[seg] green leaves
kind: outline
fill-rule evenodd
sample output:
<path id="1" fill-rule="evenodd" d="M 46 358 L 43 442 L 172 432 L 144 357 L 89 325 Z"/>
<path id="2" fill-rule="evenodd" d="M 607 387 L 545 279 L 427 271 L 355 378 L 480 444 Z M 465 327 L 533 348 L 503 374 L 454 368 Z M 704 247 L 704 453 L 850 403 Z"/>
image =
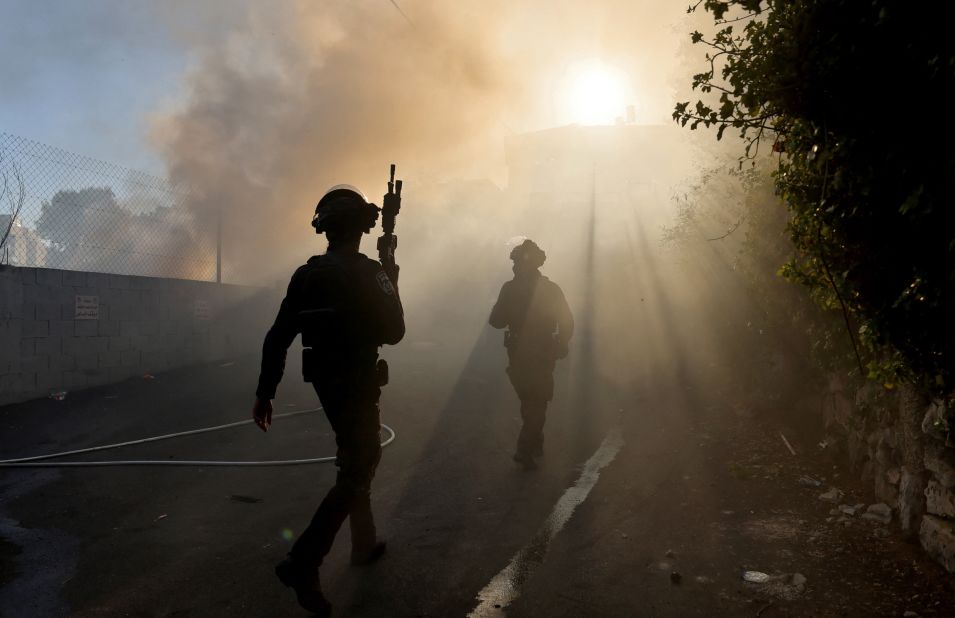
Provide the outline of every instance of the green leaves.
<path id="1" fill-rule="evenodd" d="M 761 141 L 769 138 L 775 163 L 774 185 L 789 213 L 789 231 L 797 255 L 779 271 L 786 278 L 806 287 L 822 308 L 838 308 L 841 295 L 870 374 L 885 383 L 897 383 L 900 375 L 920 381 L 927 388 L 939 390 L 955 383 L 955 234 L 955 212 L 949 180 L 955 174 L 954 123 L 937 123 L 928 128 L 925 109 L 955 89 L 955 55 L 939 46 L 949 38 L 947 23 L 914 19 L 887 0 L 702 0 L 689 8 L 703 7 L 713 18 L 712 34 L 691 32 L 691 41 L 706 50 L 701 69 L 691 82 L 701 99 L 676 104 L 672 116 L 681 126 L 713 128 L 719 141 L 730 126 L 744 139 L 739 164 L 759 158 Z M 893 87 L 873 96 L 873 86 L 892 79 Z M 912 281 L 919 281 L 917 289 L 905 290 Z M 834 276 L 826 277 L 826 263 Z"/>

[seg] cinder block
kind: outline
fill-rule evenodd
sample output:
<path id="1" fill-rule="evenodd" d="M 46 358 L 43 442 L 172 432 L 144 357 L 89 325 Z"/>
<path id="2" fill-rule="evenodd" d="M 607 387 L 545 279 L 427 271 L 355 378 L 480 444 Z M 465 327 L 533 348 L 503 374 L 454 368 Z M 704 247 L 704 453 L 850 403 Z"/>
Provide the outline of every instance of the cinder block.
<path id="1" fill-rule="evenodd" d="M 74 335 L 78 337 L 95 337 L 98 333 L 98 320 L 76 320 L 74 326 Z"/>
<path id="2" fill-rule="evenodd" d="M 120 323 L 120 336 L 138 336 L 140 333 L 140 323 L 136 321 L 126 320 L 122 320 Z"/>
<path id="3" fill-rule="evenodd" d="M 147 370 L 155 372 L 163 370 L 167 368 L 166 358 L 164 353 L 160 351 L 151 351 L 142 353 L 142 364 Z"/>
<path id="4" fill-rule="evenodd" d="M 132 347 L 141 351 L 155 351 L 164 347 L 164 341 L 163 337 L 156 335 L 144 336 L 146 335 L 138 335 L 130 338 Z"/>
<path id="5" fill-rule="evenodd" d="M 20 341 L 20 355 L 22 359 L 22 357 L 31 356 L 36 354 L 36 344 L 37 338 L 22 338 Z"/>
<path id="6" fill-rule="evenodd" d="M 34 284 L 33 286 L 22 288 L 22 300 L 24 305 L 29 302 L 35 302 L 39 299 L 44 298 L 49 298 L 51 295 L 50 290 L 52 289 L 45 286 L 38 286 Z"/>
<path id="7" fill-rule="evenodd" d="M 114 336 L 109 337 L 108 351 L 122 352 L 131 349 L 130 337 Z"/>
<path id="8" fill-rule="evenodd" d="M 141 362 L 141 354 L 139 350 L 132 349 L 121 352 L 121 359 L 123 367 L 138 367 Z"/>
<path id="9" fill-rule="evenodd" d="M 21 393 L 31 393 L 36 391 L 37 373 L 35 372 L 30 372 L 24 371 L 20 373 L 19 385 Z"/>
<path id="10" fill-rule="evenodd" d="M 74 357 L 66 354 L 59 354 L 55 355 L 51 355 L 49 363 L 49 371 L 61 373 L 65 371 L 75 370 L 77 368 Z"/>
<path id="11" fill-rule="evenodd" d="M 98 353 L 98 362 L 100 368 L 106 368 L 120 366 L 122 365 L 122 353 L 119 351 L 110 351 L 106 352 Z"/>
<path id="12" fill-rule="evenodd" d="M 76 364 L 76 370 L 88 370 L 97 369 L 99 366 L 99 354 L 94 352 L 92 353 L 88 353 L 77 355 L 73 357 Z"/>
<path id="13" fill-rule="evenodd" d="M 87 352 L 90 346 L 90 338 L 74 337 L 62 337 L 62 353 L 69 356 L 77 356 Z"/>
<path id="14" fill-rule="evenodd" d="M 120 335 L 120 322 L 114 320 L 102 319 L 98 321 L 97 332 L 98 335 L 103 336 L 115 337 Z"/>
<path id="15" fill-rule="evenodd" d="M 134 371 L 127 367 L 112 367 L 108 369 L 111 383 L 115 383 L 123 381 L 132 377 L 136 376 L 138 372 Z"/>
<path id="16" fill-rule="evenodd" d="M 139 333 L 143 335 L 158 335 L 160 332 L 159 325 L 157 320 L 148 320 L 139 322 Z"/>
<path id="17" fill-rule="evenodd" d="M 37 268 L 19 268 L 17 269 L 19 276 L 21 285 L 26 286 L 34 286 L 37 284 L 36 273 Z"/>
<path id="18" fill-rule="evenodd" d="M 62 286 L 62 277 L 63 271 L 56 269 L 45 269 L 41 268 L 36 270 L 36 281 L 38 285 L 56 286 L 57 287 Z"/>
<path id="19" fill-rule="evenodd" d="M 65 389 L 64 388 L 62 371 L 48 371 L 37 375 L 36 380 L 36 389 L 38 393 L 45 394 Z"/>
<path id="20" fill-rule="evenodd" d="M 0 375 L 0 395 L 7 395 L 22 392 L 21 385 L 21 374 L 19 373 L 11 373 Z"/>
<path id="21" fill-rule="evenodd" d="M 87 386 L 93 386 L 105 384 L 109 382 L 109 373 L 108 369 L 98 369 L 94 370 L 88 370 L 84 372 L 87 378 Z"/>
<path id="22" fill-rule="evenodd" d="M 70 337 L 74 336 L 74 321 L 71 317 L 70 319 L 50 320 L 49 323 L 49 337 Z"/>
<path id="23" fill-rule="evenodd" d="M 21 324 L 21 336 L 26 337 L 45 337 L 49 335 L 49 321 L 43 320 L 38 320 L 24 319 Z"/>
<path id="24" fill-rule="evenodd" d="M 88 384 L 88 380 L 86 374 L 81 371 L 65 371 L 62 376 L 62 383 L 65 389 L 70 390 L 85 388 Z"/>
<path id="25" fill-rule="evenodd" d="M 129 285 L 130 289 L 143 290 L 158 290 L 160 286 L 159 283 L 160 279 L 152 277 L 130 276 Z"/>
<path id="26" fill-rule="evenodd" d="M 108 288 L 104 288 L 97 291 L 100 299 L 100 305 L 104 304 L 112 306 L 121 304 L 123 298 L 122 291 Z"/>
<path id="27" fill-rule="evenodd" d="M 20 358 L 20 368 L 21 372 L 39 373 L 47 371 L 49 368 L 49 356 L 45 355 L 33 355 Z"/>
<path id="28" fill-rule="evenodd" d="M 82 271 L 64 271 L 62 274 L 62 283 L 64 286 L 79 287 L 85 286 L 87 281 L 87 273 Z"/>
<path id="29" fill-rule="evenodd" d="M 86 287 L 93 288 L 100 292 L 109 288 L 109 275 L 104 273 L 94 273 L 88 272 L 86 275 L 86 279 L 85 283 Z"/>
<path id="30" fill-rule="evenodd" d="M 59 336 L 51 336 L 44 338 L 37 338 L 32 340 L 34 343 L 34 353 L 50 355 L 58 355 L 62 353 L 62 338 Z M 27 341 L 25 338 L 23 341 Z"/>
<path id="31" fill-rule="evenodd" d="M 129 289 L 130 285 L 129 276 L 123 275 L 115 275 L 111 274 L 108 275 L 109 281 L 109 287 L 113 289 Z"/>
<path id="32" fill-rule="evenodd" d="M 89 338 L 91 348 L 90 349 L 98 353 L 104 352 L 108 352 L 109 342 L 109 337 L 103 336 L 97 336 Z"/>
<path id="33" fill-rule="evenodd" d="M 60 306 L 54 297 L 45 299 L 38 299 L 34 301 L 25 302 L 25 315 L 30 316 L 30 308 L 33 308 L 33 318 L 37 320 L 55 320 L 60 318 Z"/>

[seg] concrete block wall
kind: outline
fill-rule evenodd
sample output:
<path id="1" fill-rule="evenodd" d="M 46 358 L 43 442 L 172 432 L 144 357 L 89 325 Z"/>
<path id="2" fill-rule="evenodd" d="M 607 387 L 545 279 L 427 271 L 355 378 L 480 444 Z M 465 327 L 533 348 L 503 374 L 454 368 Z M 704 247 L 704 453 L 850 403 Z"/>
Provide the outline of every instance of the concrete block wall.
<path id="1" fill-rule="evenodd" d="M 254 352 L 259 346 L 278 305 L 275 291 L 260 288 L 193 281 L 35 268 L 0 267 L 0 405 L 118 381 L 126 378 Z M 78 313 L 77 296 L 94 297 L 98 302 L 93 315 Z"/>

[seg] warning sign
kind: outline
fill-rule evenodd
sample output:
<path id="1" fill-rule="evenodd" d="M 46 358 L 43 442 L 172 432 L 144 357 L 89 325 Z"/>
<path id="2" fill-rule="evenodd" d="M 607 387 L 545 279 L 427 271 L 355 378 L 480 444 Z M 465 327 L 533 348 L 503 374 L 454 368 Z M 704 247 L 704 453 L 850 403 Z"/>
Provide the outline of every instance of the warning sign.
<path id="1" fill-rule="evenodd" d="M 75 313 L 74 318 L 77 320 L 99 320 L 99 297 L 94 295 L 75 295 Z"/>
<path id="2" fill-rule="evenodd" d="M 207 300 L 196 300 L 194 304 L 194 318 L 200 320 L 209 320 L 211 316 L 210 306 Z"/>

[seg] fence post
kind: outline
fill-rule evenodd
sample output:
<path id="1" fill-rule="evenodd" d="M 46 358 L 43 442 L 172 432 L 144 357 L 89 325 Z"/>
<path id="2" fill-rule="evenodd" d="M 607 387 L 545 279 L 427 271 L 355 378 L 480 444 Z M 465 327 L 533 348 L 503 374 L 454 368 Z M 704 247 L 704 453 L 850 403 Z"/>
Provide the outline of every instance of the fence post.
<path id="1" fill-rule="evenodd" d="M 217 210 L 216 250 L 216 282 L 221 284 L 222 266 L 221 262 L 222 252 L 222 212 L 220 206 Z"/>

